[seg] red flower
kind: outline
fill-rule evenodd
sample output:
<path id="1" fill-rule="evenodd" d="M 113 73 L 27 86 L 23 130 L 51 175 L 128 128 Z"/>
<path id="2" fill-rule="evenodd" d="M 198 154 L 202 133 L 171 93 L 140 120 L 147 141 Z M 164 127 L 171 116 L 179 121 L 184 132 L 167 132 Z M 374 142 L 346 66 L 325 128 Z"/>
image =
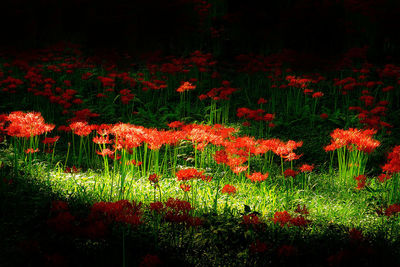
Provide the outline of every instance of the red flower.
<path id="1" fill-rule="evenodd" d="M 86 136 L 90 134 L 92 130 L 92 127 L 85 121 L 76 121 L 78 122 L 71 123 L 69 126 L 76 135 L 81 136 Z"/>
<path id="2" fill-rule="evenodd" d="M 316 92 L 312 94 L 312 98 L 319 98 L 323 96 L 324 94 L 321 92 Z"/>
<path id="3" fill-rule="evenodd" d="M 96 152 L 97 154 L 102 156 L 103 157 L 108 157 L 106 156 L 110 157 L 114 155 L 115 151 L 113 151 L 107 148 L 103 149 L 101 152 L 97 151 Z"/>
<path id="4" fill-rule="evenodd" d="M 153 175 L 152 173 L 149 177 L 149 181 L 152 183 L 157 184 L 159 182 L 159 178 L 157 174 L 155 172 Z"/>
<path id="5" fill-rule="evenodd" d="M 329 116 L 329 115 L 325 113 L 321 113 L 323 114 L 320 114 L 320 118 L 324 120 L 328 118 Z"/>
<path id="6" fill-rule="evenodd" d="M 306 219 L 302 216 L 297 216 L 299 217 L 295 217 L 290 220 L 290 223 L 291 225 L 300 227 L 301 226 L 303 227 L 309 224 L 310 222 L 310 221 Z"/>
<path id="7" fill-rule="evenodd" d="M 43 144 L 47 144 L 51 145 L 58 141 L 60 137 L 61 136 L 57 136 L 53 137 L 47 137 L 43 140 L 42 141 Z"/>
<path id="8" fill-rule="evenodd" d="M 383 183 L 387 180 L 391 179 L 391 175 L 390 175 L 386 173 L 383 173 L 378 176 L 378 180 L 382 183 Z"/>
<path id="9" fill-rule="evenodd" d="M 222 188 L 221 192 L 224 193 L 225 193 L 233 195 L 237 192 L 237 190 L 234 186 L 227 184 Z"/>
<path id="10" fill-rule="evenodd" d="M 29 148 L 25 150 L 25 153 L 30 154 L 36 153 L 40 151 L 39 150 L 37 147 L 37 149 Z"/>
<path id="11" fill-rule="evenodd" d="M 259 182 L 263 181 L 267 179 L 269 175 L 269 173 L 262 174 L 259 172 L 253 172 L 255 173 L 250 174 L 252 175 L 246 174 L 247 178 L 248 178 L 253 182 L 257 182 L 255 181 Z"/>
<path id="12" fill-rule="evenodd" d="M 256 103 L 259 104 L 263 104 L 268 103 L 266 102 L 268 101 L 263 98 L 259 98 L 258 102 Z"/>
<path id="13" fill-rule="evenodd" d="M 356 177 L 355 178 L 356 182 L 357 180 L 357 185 L 356 189 L 360 190 L 364 188 L 366 184 L 366 176 L 364 175 L 360 175 Z"/>
<path id="14" fill-rule="evenodd" d="M 314 168 L 314 164 L 310 165 L 306 164 L 304 164 L 299 168 L 301 172 L 311 172 Z"/>
<path id="15" fill-rule="evenodd" d="M 386 210 L 384 212 L 385 215 L 388 216 L 397 215 L 395 214 L 400 213 L 400 204 L 393 204 L 386 208 Z"/>
<path id="16" fill-rule="evenodd" d="M 228 164 L 228 158 L 227 154 L 225 150 L 219 150 L 221 151 L 216 151 L 213 157 L 214 157 L 214 160 L 219 164 Z"/>
<path id="17" fill-rule="evenodd" d="M 174 121 L 170 123 L 167 125 L 171 128 L 180 128 L 185 125 L 184 124 L 184 123 L 180 121 Z"/>
<path id="18" fill-rule="evenodd" d="M 182 191 L 186 192 L 190 191 L 191 186 L 188 184 L 182 183 L 181 182 L 180 187 L 182 190 Z"/>
<path id="19" fill-rule="evenodd" d="M 275 224 L 278 223 L 279 223 L 281 227 L 282 227 L 289 223 L 292 219 L 291 215 L 286 211 L 281 211 L 283 212 L 276 212 L 274 215 L 274 216 L 273 220 Z"/>
<path id="20" fill-rule="evenodd" d="M 298 204 L 296 209 L 295 210 L 296 213 L 299 213 L 305 215 L 309 214 L 309 213 L 305 205 L 301 206 L 299 205 L 301 204 Z"/>
<path id="21" fill-rule="evenodd" d="M 291 169 L 287 169 L 284 171 L 284 175 L 285 179 L 287 177 L 291 177 L 295 178 L 297 176 L 298 172 Z"/>
<path id="22" fill-rule="evenodd" d="M 176 91 L 180 93 L 191 90 L 193 90 L 197 87 L 194 85 L 193 85 L 189 82 L 184 82 Z"/>
<path id="23" fill-rule="evenodd" d="M 183 169 L 179 171 L 176 174 L 178 182 L 179 181 L 187 181 L 193 179 L 200 178 L 200 180 L 203 176 L 203 172 L 205 171 L 198 172 L 195 168 L 186 168 L 188 169 Z"/>
<path id="24" fill-rule="evenodd" d="M 6 120 L 11 123 L 4 129 L 8 135 L 12 136 L 30 138 L 28 137 L 40 135 L 44 133 L 52 131 L 54 129 L 55 125 L 45 123 L 43 118 L 39 112 L 31 112 L 27 113 L 19 111 L 14 111 L 16 112 L 12 112 L 8 115 Z"/>

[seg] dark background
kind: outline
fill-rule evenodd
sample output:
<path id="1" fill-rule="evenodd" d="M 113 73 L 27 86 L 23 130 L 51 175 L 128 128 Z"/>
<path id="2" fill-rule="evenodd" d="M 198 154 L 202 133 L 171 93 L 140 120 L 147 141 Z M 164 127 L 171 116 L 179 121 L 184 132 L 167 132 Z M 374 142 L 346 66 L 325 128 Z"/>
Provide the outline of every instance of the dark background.
<path id="1" fill-rule="evenodd" d="M 136 54 L 158 49 L 168 54 L 179 53 L 190 48 L 208 50 L 216 41 L 220 45 L 221 55 L 227 57 L 242 53 L 267 53 L 285 48 L 311 54 L 321 58 L 332 58 L 352 47 L 369 46 L 370 57 L 379 62 L 386 60 L 399 60 L 400 36 L 398 32 L 400 8 L 400 0 L 325 0 L 315 1 L 307 0 L 263 1 L 221 0 L 204 1 L 198 0 L 116 0 L 112 1 L 94 0 L 2 0 L 0 6 L 0 18 L 2 47 L 10 46 L 23 49 L 36 48 L 60 41 L 70 41 L 79 43 L 90 49 L 114 49 Z M 219 37 L 210 38 L 210 27 L 223 30 Z M 200 15 L 198 9 L 209 3 L 211 7 Z"/>

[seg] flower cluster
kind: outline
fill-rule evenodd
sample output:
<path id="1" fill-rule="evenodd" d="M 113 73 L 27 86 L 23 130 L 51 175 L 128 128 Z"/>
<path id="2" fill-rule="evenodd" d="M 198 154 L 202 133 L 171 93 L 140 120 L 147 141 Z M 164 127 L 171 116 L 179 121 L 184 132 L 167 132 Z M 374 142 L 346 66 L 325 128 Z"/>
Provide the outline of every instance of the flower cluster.
<path id="1" fill-rule="evenodd" d="M 27 112 L 27 113 L 20 111 L 11 112 L 5 120 L 11 123 L 4 129 L 8 135 L 18 137 L 29 138 L 35 136 L 41 135 L 48 132 L 52 131 L 56 125 L 50 124 L 46 124 L 43 117 L 42 117 L 40 112 Z"/>
<path id="2" fill-rule="evenodd" d="M 252 175 L 246 174 L 247 178 L 253 182 L 259 182 L 263 181 L 267 179 L 269 175 L 269 173 L 262 174 L 261 172 L 253 172 L 255 173 L 250 174 Z"/>
<path id="3" fill-rule="evenodd" d="M 235 187 L 229 184 L 226 184 L 221 190 L 222 193 L 224 193 L 232 195 L 236 194 L 237 190 Z"/>
<path id="4" fill-rule="evenodd" d="M 345 147 L 349 150 L 357 149 L 358 151 L 362 151 L 366 153 L 370 153 L 374 151 L 381 143 L 377 140 L 373 139 L 372 137 L 376 132 L 376 130 L 369 129 L 365 130 L 360 130 L 355 128 L 351 128 L 347 130 L 340 129 L 336 129 L 330 134 L 332 138 L 331 144 L 325 147 L 325 151 L 332 151 L 340 148 Z"/>
<path id="5" fill-rule="evenodd" d="M 394 174 L 396 173 L 400 173 L 400 145 L 394 147 L 387 157 L 387 162 L 382 168 L 382 170 L 388 173 Z"/>
<path id="6" fill-rule="evenodd" d="M 292 217 L 287 211 L 283 211 L 281 212 L 276 212 L 274 215 L 273 220 L 275 224 L 279 223 L 281 227 L 284 227 L 285 225 L 292 226 L 305 226 L 309 224 L 311 222 L 301 215 L 300 215 L 296 217 Z"/>

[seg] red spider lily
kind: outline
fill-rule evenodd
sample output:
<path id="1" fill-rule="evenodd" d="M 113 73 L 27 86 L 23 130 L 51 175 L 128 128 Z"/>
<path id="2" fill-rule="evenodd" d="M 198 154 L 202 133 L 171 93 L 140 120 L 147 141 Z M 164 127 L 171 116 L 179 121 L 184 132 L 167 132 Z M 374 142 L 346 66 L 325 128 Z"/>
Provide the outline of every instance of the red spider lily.
<path id="1" fill-rule="evenodd" d="M 320 118 L 324 120 L 328 118 L 329 116 L 329 115 L 325 113 L 321 113 L 323 114 L 320 114 Z"/>
<path id="2" fill-rule="evenodd" d="M 285 225 L 289 224 L 292 219 L 292 217 L 287 211 L 283 211 L 281 212 L 276 212 L 274 215 L 274 216 L 273 220 L 275 224 L 278 223 L 279 223 L 281 227 L 285 226 Z"/>
<path id="3" fill-rule="evenodd" d="M 222 87 L 217 88 L 213 88 L 206 94 L 199 97 L 202 101 L 203 100 L 208 97 L 216 101 L 221 100 L 229 100 L 230 96 L 235 92 L 238 90 L 238 89 L 230 87 L 230 82 L 228 81 L 222 81 Z"/>
<path id="4" fill-rule="evenodd" d="M 80 171 L 80 169 L 79 169 L 74 166 L 71 167 L 73 168 L 67 167 L 66 168 L 64 172 L 67 173 L 79 173 Z"/>
<path id="5" fill-rule="evenodd" d="M 297 216 L 299 217 L 295 217 L 290 220 L 290 225 L 296 226 L 299 227 L 304 227 L 308 225 L 311 221 L 306 219 L 302 216 Z"/>
<path id="6" fill-rule="evenodd" d="M 194 168 L 186 168 L 188 169 L 183 169 L 176 172 L 177 180 L 180 181 L 187 181 L 192 179 L 196 179 L 200 178 L 200 180 L 203 176 L 204 171 L 198 171 Z"/>
<path id="7" fill-rule="evenodd" d="M 29 148 L 25 150 L 25 153 L 30 154 L 36 153 L 39 152 L 39 149 L 38 149 Z"/>
<path id="8" fill-rule="evenodd" d="M 108 134 L 107 136 L 92 137 L 94 138 L 92 139 L 94 143 L 99 144 L 111 144 L 112 142 L 109 138 Z"/>
<path id="9" fill-rule="evenodd" d="M 268 101 L 263 98 L 259 98 L 257 102 L 257 104 L 260 104 L 258 105 L 263 104 L 268 103 L 266 102 Z"/>
<path id="10" fill-rule="evenodd" d="M 364 188 L 366 184 L 366 179 L 367 179 L 365 175 L 360 175 L 356 177 L 355 178 L 356 182 L 357 180 L 357 185 L 356 189 L 360 190 Z"/>
<path id="11" fill-rule="evenodd" d="M 382 92 L 388 92 L 394 90 L 394 87 L 392 86 L 385 86 L 387 87 L 382 88 Z"/>
<path id="12" fill-rule="evenodd" d="M 299 213 L 304 215 L 308 215 L 309 213 L 309 212 L 306 207 L 305 205 L 301 206 L 299 205 L 301 204 L 298 204 L 296 210 L 295 208 L 294 212 Z"/>
<path id="13" fill-rule="evenodd" d="M 381 143 L 377 140 L 373 139 L 372 137 L 377 131 L 372 129 L 362 130 L 351 128 L 347 130 L 335 129 L 331 134 L 332 140 L 330 145 L 324 148 L 326 151 L 330 151 L 335 150 L 344 146 L 346 146 L 350 151 L 354 146 L 358 150 L 366 153 L 370 153 L 376 149 Z"/>
<path id="14" fill-rule="evenodd" d="M 189 82 L 184 82 L 176 91 L 180 93 L 191 90 L 193 90 L 197 87 Z"/>
<path id="15" fill-rule="evenodd" d="M 183 192 L 187 192 L 190 191 L 191 186 L 189 184 L 182 183 L 180 184 L 180 188 L 181 188 Z"/>
<path id="16" fill-rule="evenodd" d="M 115 151 L 113 151 L 107 148 L 103 149 L 101 152 L 97 151 L 96 152 L 97 154 L 102 156 L 103 157 L 110 157 L 114 155 Z"/>
<path id="17" fill-rule="evenodd" d="M 183 122 L 179 121 L 174 121 L 170 123 L 167 125 L 171 128 L 180 128 L 184 126 L 185 124 Z"/>
<path id="18" fill-rule="evenodd" d="M 233 186 L 229 184 L 226 184 L 221 190 L 222 193 L 231 194 L 229 195 L 234 195 L 237 191 L 237 189 Z"/>
<path id="19" fill-rule="evenodd" d="M 99 93 L 95 96 L 98 98 L 108 98 L 108 96 L 102 93 Z"/>
<path id="20" fill-rule="evenodd" d="M 301 155 L 297 155 L 293 152 L 290 153 L 286 154 L 288 155 L 282 155 L 281 157 L 285 159 L 285 161 L 291 161 L 299 159 L 302 155 L 301 153 Z"/>
<path id="21" fill-rule="evenodd" d="M 216 162 L 216 163 L 221 164 L 228 164 L 228 158 L 227 154 L 225 150 L 219 150 L 221 151 L 216 151 L 213 157 Z"/>
<path id="22" fill-rule="evenodd" d="M 53 137 L 47 137 L 44 139 L 42 141 L 43 144 L 47 144 L 51 145 L 53 144 L 59 140 L 60 136 L 57 136 Z"/>
<path id="23" fill-rule="evenodd" d="M 91 112 L 90 109 L 84 109 L 80 110 L 74 111 L 75 117 L 68 120 L 70 122 L 83 122 L 87 121 L 91 118 L 100 116 L 99 114 Z"/>
<path id="24" fill-rule="evenodd" d="M 272 151 L 277 155 L 280 157 L 289 156 L 287 155 L 293 152 L 293 150 L 294 150 L 303 145 L 303 143 L 302 141 L 298 142 L 292 141 L 294 140 L 290 140 L 286 143 L 283 142 L 277 139 L 273 139 Z"/>
<path id="25" fill-rule="evenodd" d="M 77 105 L 79 105 L 83 104 L 83 100 L 81 99 L 77 99 L 79 98 L 75 99 L 71 102 Z"/>
<path id="26" fill-rule="evenodd" d="M 290 177 L 295 178 L 297 176 L 298 172 L 293 170 L 294 169 L 286 169 L 284 172 L 284 177 L 287 178 L 285 177 Z"/>
<path id="27" fill-rule="evenodd" d="M 39 112 L 29 112 L 27 113 L 19 111 L 15 111 L 10 113 L 7 117 L 7 121 L 11 122 L 5 129 L 8 135 L 18 137 L 23 137 L 28 138 L 32 136 L 36 136 L 48 132 L 52 131 L 54 129 L 55 125 L 45 123 L 43 118 Z"/>
<path id="28" fill-rule="evenodd" d="M 400 171 L 400 145 L 394 147 L 387 157 L 387 162 L 382 168 L 382 170 L 388 173 L 392 174 L 399 173 Z"/>
<path id="29" fill-rule="evenodd" d="M 114 87 L 115 83 L 114 79 L 109 77 L 98 76 L 97 78 L 101 83 L 104 87 Z"/>
<path id="30" fill-rule="evenodd" d="M 392 178 L 392 176 L 386 173 L 383 173 L 379 175 L 378 178 L 379 182 L 383 183 L 388 180 Z"/>
<path id="31" fill-rule="evenodd" d="M 312 94 L 312 98 L 319 98 L 323 96 L 324 94 L 321 92 L 316 92 Z"/>
<path id="32" fill-rule="evenodd" d="M 386 208 L 386 211 L 385 209 L 384 213 L 386 216 L 398 215 L 396 214 L 400 213 L 400 204 L 396 204 L 398 203 L 394 204 L 393 204 Z"/>
<path id="33" fill-rule="evenodd" d="M 246 174 L 246 177 L 252 181 L 253 182 L 259 182 L 263 181 L 267 179 L 269 175 L 269 173 L 261 174 L 261 172 L 253 172 L 255 173 L 250 174 L 252 175 Z"/>
<path id="34" fill-rule="evenodd" d="M 193 209 L 190 203 L 186 201 L 181 200 L 172 198 L 170 198 L 165 202 L 165 206 L 170 209 L 177 211 L 184 212 L 188 212 Z"/>
<path id="35" fill-rule="evenodd" d="M 140 161 L 132 160 L 126 163 L 129 165 L 129 164 L 133 164 L 135 166 L 141 166 L 142 164 L 142 162 Z"/>
<path id="36" fill-rule="evenodd" d="M 85 72 L 87 73 L 82 74 L 81 78 L 83 79 L 81 80 L 87 80 L 94 74 L 90 72 Z"/>
<path id="37" fill-rule="evenodd" d="M 190 221 L 191 216 L 189 215 L 189 211 L 193 209 L 190 204 L 189 202 L 177 199 L 169 198 L 166 203 L 165 201 L 166 210 L 165 217 L 166 221 L 175 223 L 179 223 L 188 222 L 189 219 Z"/>
<path id="38" fill-rule="evenodd" d="M 234 166 L 236 167 L 231 167 L 232 171 L 236 174 L 238 174 L 247 170 L 248 168 L 248 166 Z"/>
<path id="39" fill-rule="evenodd" d="M 151 174 L 148 179 L 149 179 L 150 182 L 156 185 L 156 183 L 157 185 L 159 181 L 159 177 L 158 175 L 154 173 L 155 174 Z"/>
<path id="40" fill-rule="evenodd" d="M 92 131 L 92 129 L 90 125 L 85 121 L 79 121 L 77 122 L 72 123 L 68 126 L 72 129 L 73 133 L 79 136 L 88 136 Z"/>
<path id="41" fill-rule="evenodd" d="M 263 121 L 270 122 L 275 119 L 275 114 L 266 113 L 266 115 L 265 113 L 262 119 Z M 271 126 L 269 123 L 269 127 L 272 127 L 274 126 Z"/>
<path id="42" fill-rule="evenodd" d="M 128 89 L 123 89 L 119 92 L 121 96 L 121 102 L 126 105 L 127 104 L 136 96 L 130 92 L 132 91 Z"/>
<path id="43" fill-rule="evenodd" d="M 314 164 L 310 165 L 306 164 L 304 164 L 298 169 L 302 172 L 311 172 L 314 168 Z"/>
<path id="44" fill-rule="evenodd" d="M 308 94 L 312 93 L 315 91 L 312 89 L 305 89 L 304 88 L 303 93 L 307 95 Z"/>

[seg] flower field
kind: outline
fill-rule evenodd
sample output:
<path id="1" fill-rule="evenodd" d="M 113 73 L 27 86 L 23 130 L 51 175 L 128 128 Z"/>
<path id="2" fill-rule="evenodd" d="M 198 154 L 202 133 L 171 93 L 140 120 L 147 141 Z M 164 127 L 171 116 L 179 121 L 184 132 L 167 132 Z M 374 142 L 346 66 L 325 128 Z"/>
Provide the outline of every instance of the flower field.
<path id="1" fill-rule="evenodd" d="M 247 27 L 254 27 L 254 36 L 262 31 L 243 18 L 241 22 L 250 24 L 242 28 L 234 12 L 230 17 L 228 1 L 207 1 L 187 0 L 167 2 L 152 0 L 138 4 L 136 11 L 126 6 L 140 20 L 154 1 L 169 11 L 186 13 L 193 21 L 185 24 L 178 19 L 169 21 L 157 10 L 147 16 L 160 16 L 166 24 L 155 28 L 171 27 L 171 36 L 197 28 L 196 34 L 185 35 L 163 51 L 154 49 L 157 36 L 136 28 L 150 52 L 99 51 L 73 42 L 62 42 L 34 49 L 0 48 L 0 237 L 0 266 L 317 266 L 400 266 L 400 64 L 369 60 L 373 54 L 368 46 L 356 46 L 345 51 L 319 69 L 298 66 L 300 60 L 304 66 L 315 60 L 288 49 L 258 53 L 235 53 L 247 44 L 241 37 L 234 48 L 228 49 L 230 38 L 249 35 Z M 347 12 L 372 12 L 374 0 L 360 9 L 356 1 L 342 1 Z M 271 10 L 285 10 L 285 4 L 278 1 Z M 186 25 L 188 29 L 173 31 L 174 23 Z M 116 39 L 120 31 L 116 30 L 109 35 Z M 391 50 L 391 43 L 386 40 L 385 49 Z M 284 24 L 271 24 L 287 29 Z"/>
<path id="2" fill-rule="evenodd" d="M 28 60 L 2 58 L 0 78 L 3 112 L 0 116 L 1 146 L 0 160 L 2 207 L 4 214 L 13 210 L 8 204 L 17 195 L 39 196 L 27 205 L 37 212 L 32 216 L 39 231 L 27 239 L 6 240 L 11 247 L 3 253 L 22 253 L 20 260 L 51 265 L 120 263 L 124 265 L 149 266 L 179 264 L 201 266 L 214 262 L 218 265 L 292 265 L 299 262 L 311 265 L 344 266 L 348 264 L 364 264 L 371 267 L 378 262 L 393 263 L 398 256 L 400 197 L 399 190 L 400 168 L 400 151 L 398 130 L 400 66 L 390 65 L 379 68 L 370 64 L 353 62 L 353 69 L 328 72 L 325 76 L 316 73 L 302 74 L 285 68 L 278 59 L 243 55 L 237 58 L 235 74 L 219 72 L 218 62 L 209 54 L 195 51 L 181 58 L 167 58 L 155 63 L 144 62 L 126 70 L 85 56 L 75 46 L 60 46 L 34 52 Z"/>

